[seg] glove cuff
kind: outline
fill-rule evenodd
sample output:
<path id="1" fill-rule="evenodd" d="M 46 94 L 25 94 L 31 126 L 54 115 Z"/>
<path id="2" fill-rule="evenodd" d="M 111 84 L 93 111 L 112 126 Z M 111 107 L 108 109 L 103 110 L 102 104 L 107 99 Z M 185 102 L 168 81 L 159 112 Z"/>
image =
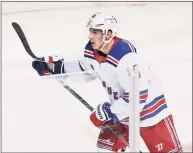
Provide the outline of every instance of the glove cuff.
<path id="1" fill-rule="evenodd" d="M 57 56 L 44 56 L 42 59 L 42 61 L 53 63 L 58 61 L 63 59 L 61 58 L 60 58 Z"/>
<path id="2" fill-rule="evenodd" d="M 96 115 L 96 111 L 95 111 L 90 115 L 90 119 L 93 124 L 97 127 L 100 128 L 100 126 L 102 126 L 104 122 L 104 121 L 99 120 Z"/>

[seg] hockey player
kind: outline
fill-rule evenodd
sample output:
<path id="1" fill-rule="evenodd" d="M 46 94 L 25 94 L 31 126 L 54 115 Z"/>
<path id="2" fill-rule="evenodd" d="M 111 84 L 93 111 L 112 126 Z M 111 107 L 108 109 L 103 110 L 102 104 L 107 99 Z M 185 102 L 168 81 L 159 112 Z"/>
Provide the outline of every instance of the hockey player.
<path id="1" fill-rule="evenodd" d="M 121 150 L 124 151 L 125 145 L 112 131 L 104 127 L 109 124 L 113 125 L 114 129 L 121 134 L 128 142 L 128 118 L 129 96 L 129 89 L 130 83 L 128 75 L 128 71 L 133 72 L 133 66 L 138 65 L 140 73 L 140 89 L 139 93 L 140 103 L 140 134 L 150 152 L 182 152 L 182 148 L 177 135 L 171 113 L 169 112 L 165 97 L 160 85 L 154 77 L 145 62 L 138 55 L 135 47 L 128 41 L 117 37 L 117 30 L 116 32 L 117 21 L 114 17 L 103 13 L 95 13 L 89 20 L 87 26 L 89 33 L 89 40 L 84 49 L 84 57 L 85 58 L 73 61 L 65 61 L 65 59 L 60 59 L 56 57 L 49 56 L 49 60 L 51 64 L 47 64 L 44 62 L 45 58 L 42 58 L 43 61 L 33 61 L 32 65 L 39 75 L 47 75 L 51 69 L 54 74 L 77 72 L 92 70 L 96 71 L 98 75 L 87 75 L 86 78 L 90 80 L 91 79 L 99 78 L 109 97 L 109 102 L 101 102 L 96 109 L 91 113 L 90 118 L 91 122 L 97 127 L 101 129 L 101 131 L 98 137 L 97 144 L 98 152 L 106 152 L 108 151 L 117 152 Z"/>

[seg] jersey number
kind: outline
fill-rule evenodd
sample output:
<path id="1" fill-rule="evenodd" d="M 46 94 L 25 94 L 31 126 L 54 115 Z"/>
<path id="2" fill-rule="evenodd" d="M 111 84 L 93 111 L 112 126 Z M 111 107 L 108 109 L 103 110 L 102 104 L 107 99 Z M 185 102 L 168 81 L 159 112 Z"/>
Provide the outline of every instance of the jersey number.
<path id="1" fill-rule="evenodd" d="M 109 95 L 113 95 L 113 98 L 116 100 L 118 100 L 118 92 L 113 92 L 111 87 L 108 87 L 106 86 L 106 82 L 104 81 L 102 81 L 102 84 L 104 88 L 106 88 Z"/>

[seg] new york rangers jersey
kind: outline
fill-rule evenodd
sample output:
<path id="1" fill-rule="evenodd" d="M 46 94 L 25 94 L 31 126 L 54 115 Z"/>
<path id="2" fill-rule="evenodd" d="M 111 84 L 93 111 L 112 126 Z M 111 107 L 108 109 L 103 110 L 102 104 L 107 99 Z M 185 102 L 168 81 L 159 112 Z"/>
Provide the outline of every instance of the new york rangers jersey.
<path id="1" fill-rule="evenodd" d="M 84 52 L 84 58 L 73 61 L 64 61 L 64 66 L 65 72 L 73 72 L 94 70 L 97 74 L 87 75 L 86 74 L 85 79 L 90 80 L 94 79 L 98 77 L 109 96 L 111 104 L 111 111 L 116 114 L 119 120 L 124 124 L 128 124 L 129 108 L 130 99 L 129 96 L 129 92 L 131 84 L 131 81 L 128 76 L 128 68 L 132 73 L 133 69 L 133 66 L 137 64 L 140 72 L 139 86 L 140 112 L 140 126 L 145 127 L 155 125 L 170 114 L 162 89 L 159 83 L 153 75 L 150 70 L 148 66 L 140 57 L 137 53 L 136 49 L 129 41 L 116 37 L 115 38 L 114 43 L 108 55 L 105 56 L 101 53 L 93 49 L 90 40 L 86 45 Z"/>

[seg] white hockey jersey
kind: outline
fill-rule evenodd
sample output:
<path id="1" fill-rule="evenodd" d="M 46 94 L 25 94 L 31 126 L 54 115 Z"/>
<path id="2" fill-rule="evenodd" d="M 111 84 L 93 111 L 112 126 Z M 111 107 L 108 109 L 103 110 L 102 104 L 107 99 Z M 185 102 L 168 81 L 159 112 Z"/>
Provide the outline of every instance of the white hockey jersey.
<path id="1" fill-rule="evenodd" d="M 139 56 L 136 51 L 136 49 L 130 42 L 120 38 L 116 37 L 112 48 L 110 52 L 106 57 L 104 61 L 101 62 L 101 57 L 92 47 L 91 43 L 89 41 L 87 44 L 84 51 L 84 59 L 80 59 L 75 61 L 64 61 L 64 66 L 65 72 L 72 72 L 85 71 L 93 70 L 97 72 L 97 75 L 86 75 L 87 79 L 91 80 L 97 77 L 100 79 L 103 86 L 106 90 L 109 96 L 111 104 L 111 111 L 116 114 L 119 120 L 124 124 L 128 124 L 129 108 L 129 91 L 130 81 L 128 76 L 127 69 L 133 70 L 133 65 L 137 64 L 141 75 L 139 84 L 140 86 L 140 90 L 139 94 L 140 100 L 140 126 L 143 127 L 151 126 L 156 124 L 169 115 L 168 107 L 162 90 L 159 84 L 152 74 L 150 70 L 146 64 Z"/>

